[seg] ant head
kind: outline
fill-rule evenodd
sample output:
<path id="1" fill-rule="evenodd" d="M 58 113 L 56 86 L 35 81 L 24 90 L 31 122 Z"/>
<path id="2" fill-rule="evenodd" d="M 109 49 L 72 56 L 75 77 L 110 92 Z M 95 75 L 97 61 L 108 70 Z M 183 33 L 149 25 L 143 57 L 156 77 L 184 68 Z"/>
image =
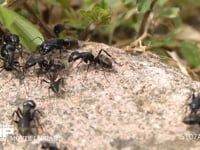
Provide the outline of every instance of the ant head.
<path id="1" fill-rule="evenodd" d="M 6 43 L 8 43 L 12 44 L 16 46 L 17 45 L 19 45 L 20 40 L 18 35 L 14 34 L 9 34 L 7 35 L 6 35 L 4 40 L 5 40 Z"/>
<path id="2" fill-rule="evenodd" d="M 48 60 L 44 59 L 42 59 L 42 64 L 43 66 L 48 67 L 49 65 L 49 64 Z"/>
<path id="3" fill-rule="evenodd" d="M 66 29 L 64 25 L 60 24 L 58 24 L 54 26 L 54 32 L 58 38 L 59 33 L 60 33 L 64 30 Z"/>
<path id="4" fill-rule="evenodd" d="M 32 100 L 27 100 L 23 103 L 23 107 L 29 107 L 34 109 L 36 107 L 36 103 Z"/>
<path id="5" fill-rule="evenodd" d="M 98 54 L 97 57 L 101 55 L 102 51 L 103 52 L 108 56 L 112 58 L 112 57 L 106 50 L 102 49 L 100 49 Z"/>
<path id="6" fill-rule="evenodd" d="M 40 53 L 44 52 L 42 50 L 42 45 L 38 45 L 36 48 L 36 50 L 40 52 Z"/>

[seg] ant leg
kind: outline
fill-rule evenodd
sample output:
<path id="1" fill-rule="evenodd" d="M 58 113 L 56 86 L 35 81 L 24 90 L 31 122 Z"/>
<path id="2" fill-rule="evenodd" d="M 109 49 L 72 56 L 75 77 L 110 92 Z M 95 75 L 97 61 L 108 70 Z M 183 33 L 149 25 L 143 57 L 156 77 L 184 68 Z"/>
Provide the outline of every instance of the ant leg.
<path id="1" fill-rule="evenodd" d="M 27 86 L 26 85 L 24 81 L 23 82 L 26 94 L 28 97 L 29 93 L 28 92 L 29 90 L 27 90 Z M 29 89 L 29 86 L 28 88 Z"/>
<path id="2" fill-rule="evenodd" d="M 0 68 L 2 68 L 0 71 L 1 73 L 4 69 L 4 66 L 1 66 Z M 6 61 L 6 60 L 0 57 L 1 60 Z"/>
<path id="3" fill-rule="evenodd" d="M 34 117 L 37 112 L 41 117 L 43 115 L 42 112 L 37 109 L 35 109 L 33 113 L 33 115 Z"/>
<path id="4" fill-rule="evenodd" d="M 17 125 L 19 122 L 20 121 L 14 120 L 13 120 Z"/>
<path id="5" fill-rule="evenodd" d="M 64 89 L 65 91 L 66 89 L 64 85 L 64 78 L 62 78 L 61 82 L 62 86 Z"/>
<path id="6" fill-rule="evenodd" d="M 39 68 L 39 69 L 38 69 L 36 74 L 37 74 L 37 83 L 36 83 L 36 86 L 38 86 L 38 82 L 40 75 L 44 74 L 45 72 L 43 71 L 42 67 Z M 34 66 L 35 67 L 35 66 Z M 35 68 L 34 68 L 35 69 Z"/>
<path id="7" fill-rule="evenodd" d="M 49 84 L 51 82 L 49 82 L 44 79 L 42 79 L 40 83 L 40 84 L 42 88 L 42 82 L 45 82 Z M 48 89 L 49 97 L 50 100 L 50 94 Z M 50 88 L 50 87 L 49 86 L 49 88 Z"/>
<path id="8" fill-rule="evenodd" d="M 106 51 L 107 50 L 101 49 L 98 54 L 97 56 L 99 56 L 102 52 L 106 53 L 109 57 L 113 57 Z"/>
<path id="9" fill-rule="evenodd" d="M 35 109 L 34 112 L 33 112 L 31 117 L 34 121 L 35 122 L 36 122 L 39 127 L 43 130 L 41 123 L 40 125 L 39 116 L 35 113 L 37 113 L 41 116 L 44 114 L 40 113 L 42 112 L 37 109 Z"/>
<path id="10" fill-rule="evenodd" d="M 54 81 L 54 82 L 50 87 L 54 93 L 58 96 L 59 94 L 59 90 L 60 92 L 59 87 L 60 81 L 63 79 L 61 78 L 56 81 Z"/>
<path id="11" fill-rule="evenodd" d="M 107 78 L 105 74 L 105 71 L 102 72 L 104 72 L 104 76 L 108 83 L 110 83 L 110 82 Z"/>
<path id="12" fill-rule="evenodd" d="M 14 117 L 15 113 L 19 119 L 21 119 L 23 115 L 23 114 L 20 108 L 19 108 L 13 112 L 12 117 L 13 119 Z"/>
<path id="13" fill-rule="evenodd" d="M 50 89 L 52 89 L 51 85 L 48 89 L 48 90 L 49 100 L 50 98 Z"/>
<path id="14" fill-rule="evenodd" d="M 50 84 L 49 91 L 50 91 L 50 88 L 56 95 L 57 96 L 59 97 L 61 93 L 60 92 L 60 87 L 59 89 L 60 82 L 63 86 L 64 82 L 64 78 L 60 78 L 56 81 L 52 81 L 54 82 Z M 49 98 L 50 96 L 50 92 L 49 93 Z"/>
<path id="15" fill-rule="evenodd" d="M 51 82 L 44 80 L 46 79 L 42 79 L 40 83 L 40 84 L 42 88 L 42 83 L 44 82 L 49 83 Z"/>
<path id="16" fill-rule="evenodd" d="M 19 108 L 17 109 L 19 114 L 22 116 L 23 116 L 23 113 L 21 109 Z"/>
<path id="17" fill-rule="evenodd" d="M 61 78 L 57 81 L 58 87 L 60 83 L 65 90 L 64 82 L 64 78 Z"/>
<path id="18" fill-rule="evenodd" d="M 22 111 L 19 107 L 17 110 L 18 111 L 15 111 L 18 117 L 21 118 L 23 115 Z"/>
<path id="19" fill-rule="evenodd" d="M 83 61 L 82 58 L 81 61 L 76 65 L 76 69 Z"/>
<path id="20" fill-rule="evenodd" d="M 89 67 L 90 67 L 92 63 L 91 62 L 88 64 L 87 71 L 88 73 Z"/>
<path id="21" fill-rule="evenodd" d="M 13 64 L 13 70 L 15 70 L 18 74 L 22 74 L 23 79 L 25 75 L 25 73 L 23 67 L 22 65 L 21 67 L 18 61 L 14 61 Z M 18 68 L 17 69 L 17 67 L 18 67 Z M 22 78 L 21 77 L 21 79 L 22 79 Z"/>
<path id="22" fill-rule="evenodd" d="M 12 114 L 12 118 L 14 118 L 15 114 L 18 116 L 19 119 L 19 113 L 18 115 L 17 110 L 15 110 Z"/>
<path id="23" fill-rule="evenodd" d="M 62 58 L 62 50 L 64 49 L 60 49 L 59 51 L 60 55 L 60 58 Z"/>
<path id="24" fill-rule="evenodd" d="M 110 57 L 111 57 L 114 62 L 115 63 L 119 65 L 121 64 L 117 62 L 106 50 L 102 49 L 98 52 L 100 53 L 96 56 L 99 56 L 100 55 L 102 51 L 108 55 Z"/>
<path id="25" fill-rule="evenodd" d="M 64 78 L 59 78 L 61 79 L 58 79 L 57 83 L 59 86 L 60 82 L 63 84 L 64 84 Z"/>

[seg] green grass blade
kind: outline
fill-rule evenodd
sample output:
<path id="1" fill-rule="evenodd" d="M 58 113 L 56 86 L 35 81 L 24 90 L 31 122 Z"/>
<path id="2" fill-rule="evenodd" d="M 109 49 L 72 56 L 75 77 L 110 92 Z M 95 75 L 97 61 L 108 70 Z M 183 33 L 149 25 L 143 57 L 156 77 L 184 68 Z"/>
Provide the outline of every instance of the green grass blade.
<path id="1" fill-rule="evenodd" d="M 26 19 L 15 12 L 6 8 L 0 6 L 0 19 L 3 24 L 12 34 L 16 34 L 20 37 L 20 41 L 23 46 L 28 50 L 31 51 L 35 51 L 37 46 L 37 45 L 41 44 L 44 39 L 43 36 L 37 28 L 30 22 Z"/>

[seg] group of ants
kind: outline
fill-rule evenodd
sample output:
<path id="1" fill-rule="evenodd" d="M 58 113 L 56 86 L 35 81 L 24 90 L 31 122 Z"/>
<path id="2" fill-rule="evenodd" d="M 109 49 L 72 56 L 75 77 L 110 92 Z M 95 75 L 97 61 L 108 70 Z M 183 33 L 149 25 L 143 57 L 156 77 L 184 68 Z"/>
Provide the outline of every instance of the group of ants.
<path id="1" fill-rule="evenodd" d="M 23 57 L 23 49 L 20 43 L 20 39 L 18 35 L 9 33 L 10 32 L 5 32 L 2 38 L 1 45 L 1 55 L 0 59 L 2 60 L 2 64 L 0 72 L 4 70 L 7 71 L 14 71 L 24 76 L 27 70 L 34 66 L 38 65 L 38 69 L 36 73 L 37 77 L 41 75 L 45 75 L 49 81 L 43 80 L 49 84 L 49 90 L 51 89 L 55 94 L 59 94 L 59 86 L 63 79 L 64 78 L 58 78 L 59 71 L 63 70 L 66 66 L 60 62 L 55 62 L 53 58 L 48 59 L 44 56 L 54 51 L 59 50 L 60 54 L 60 58 L 62 53 L 66 50 L 71 49 L 75 49 L 79 48 L 79 44 L 77 40 L 73 39 L 63 39 L 58 37 L 51 39 L 44 40 L 41 44 L 37 46 L 37 51 L 39 51 L 40 57 L 34 57 L 32 56 L 28 58 L 23 66 L 20 64 L 19 57 Z M 17 124 L 17 128 L 20 135 L 24 136 L 37 135 L 38 132 L 35 130 L 37 126 L 41 126 L 39 122 L 39 119 L 42 114 L 36 107 L 36 103 L 32 100 L 26 100 L 23 104 L 23 109 L 19 108 L 12 113 L 13 122 Z M 111 55 L 104 49 L 100 49 L 96 56 L 89 52 L 84 52 L 74 51 L 70 54 L 68 58 L 68 63 L 73 62 L 79 59 L 83 62 L 87 64 L 87 72 L 90 66 L 99 66 L 103 68 L 111 69 L 112 67 Z M 43 149 L 56 150 L 60 150 L 55 145 L 48 142 L 44 142 L 41 148 Z M 54 26 L 54 32 L 57 34 L 60 29 L 60 25 Z M 101 54 L 104 52 L 106 55 Z"/>
<path id="2" fill-rule="evenodd" d="M 0 58 L 3 62 L 0 72 L 3 70 L 10 71 L 18 71 L 16 72 L 24 75 L 28 69 L 36 65 L 40 66 L 36 73 L 38 78 L 41 75 L 45 74 L 50 81 L 42 80 L 50 84 L 49 87 L 55 94 L 59 94 L 59 86 L 63 79 L 64 78 L 58 78 L 58 73 L 66 67 L 63 63 L 55 63 L 53 59 L 49 60 L 43 56 L 53 51 L 58 50 L 60 51 L 60 57 L 63 50 L 71 49 L 79 47 L 78 41 L 73 39 L 68 39 L 56 38 L 45 40 L 37 47 L 37 49 L 41 55 L 41 57 L 31 57 L 27 59 L 24 66 L 21 66 L 19 62 L 16 57 L 17 50 L 18 50 L 18 54 L 21 58 L 24 51 L 21 51 L 22 47 L 20 43 L 20 39 L 18 35 L 9 33 L 5 33 L 2 39 L 1 54 Z M 36 107 L 36 103 L 32 100 L 26 100 L 23 104 L 23 109 L 19 108 L 12 113 L 13 121 L 17 124 L 18 132 L 23 136 L 35 135 L 32 125 L 40 125 L 39 120 L 39 116 L 41 113 Z M 101 49 L 95 57 L 91 52 L 84 52 L 74 51 L 70 54 L 68 58 L 68 62 L 72 62 L 80 59 L 88 65 L 87 72 L 91 65 L 98 65 L 103 68 L 111 69 L 112 67 L 111 55 L 105 50 Z M 183 122 L 191 125 L 196 124 L 200 124 L 200 115 L 198 112 L 200 108 L 200 95 L 195 96 L 194 91 L 191 97 L 192 101 L 188 104 L 190 111 L 188 116 L 184 117 Z M 44 142 L 41 148 L 44 149 L 55 150 L 59 150 L 56 145 L 52 144 L 48 142 Z M 58 33 L 57 29 L 60 25 L 54 27 L 54 32 Z M 107 56 L 101 54 L 104 52 Z M 17 117 L 19 119 L 13 119 Z"/>

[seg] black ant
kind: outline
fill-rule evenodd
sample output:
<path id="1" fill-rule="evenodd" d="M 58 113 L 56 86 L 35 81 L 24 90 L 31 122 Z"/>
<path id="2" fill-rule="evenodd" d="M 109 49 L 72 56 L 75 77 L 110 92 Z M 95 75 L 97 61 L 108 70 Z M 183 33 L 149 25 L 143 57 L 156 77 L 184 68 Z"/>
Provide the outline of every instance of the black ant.
<path id="1" fill-rule="evenodd" d="M 41 149 L 55 150 L 59 150 L 59 149 L 56 144 L 51 143 L 44 141 L 46 142 L 42 142 Z"/>
<path id="2" fill-rule="evenodd" d="M 50 84 L 49 89 L 53 89 L 51 90 L 58 95 L 60 94 L 60 91 L 59 86 L 62 81 L 63 84 L 64 80 L 65 79 L 61 78 L 57 79 L 58 74 L 58 70 L 59 71 L 65 68 L 64 64 L 58 63 L 57 64 L 53 62 L 55 61 L 51 60 L 49 63 L 49 69 L 48 67 L 47 78 L 51 81 L 47 81 L 43 79 L 42 81 L 43 81 Z"/>
<path id="3" fill-rule="evenodd" d="M 188 104 L 191 111 L 191 113 L 195 113 L 195 115 L 200 108 L 200 95 L 195 96 L 195 95 L 193 90 L 192 98 L 192 102 Z"/>
<path id="4" fill-rule="evenodd" d="M 53 30 L 56 36 L 59 37 L 59 35 L 62 31 L 66 30 L 65 26 L 61 24 L 56 24 L 58 25 L 55 25 Z"/>
<path id="5" fill-rule="evenodd" d="M 49 89 L 53 89 L 52 90 L 58 97 L 60 93 L 60 91 L 59 87 L 60 83 L 63 83 L 64 82 L 64 78 L 58 78 L 60 79 L 55 78 L 54 74 L 50 74 L 46 77 L 51 81 L 47 81 L 43 79 L 42 81 L 43 81 L 50 84 Z M 50 93 L 49 96 L 50 98 Z"/>
<path id="6" fill-rule="evenodd" d="M 12 44 L 6 44 L 2 46 L 1 49 L 1 55 L 3 58 L 8 59 L 8 57 L 10 57 L 12 53 L 13 56 L 16 49 L 14 45 Z"/>
<path id="7" fill-rule="evenodd" d="M 73 35 L 79 35 L 79 39 L 83 40 L 86 38 L 83 39 L 82 36 L 88 36 L 84 34 L 86 33 L 85 32 L 87 33 L 88 31 L 83 32 L 83 31 L 82 29 L 71 26 L 69 26 L 61 24 L 56 24 L 58 25 L 55 25 L 53 30 L 57 38 L 58 37 L 66 36 L 69 37 L 73 37 Z"/>
<path id="8" fill-rule="evenodd" d="M 35 109 L 36 105 L 34 101 L 32 100 L 26 100 L 23 104 L 23 109 L 22 111 L 19 107 L 16 111 L 13 112 L 12 117 L 14 118 L 15 115 L 17 115 L 18 119 L 19 120 L 13 120 L 18 126 L 18 130 L 21 135 L 25 136 L 29 135 L 33 135 L 34 134 L 33 130 L 31 126 L 32 121 L 33 121 L 39 125 L 39 117 L 37 113 L 39 113 L 41 116 L 41 112 L 37 109 Z"/>
<path id="9" fill-rule="evenodd" d="M 66 146 L 61 148 L 62 147 L 58 148 L 56 144 L 57 143 L 51 143 L 47 141 L 42 141 L 41 144 L 41 149 L 52 150 L 68 150 L 68 148 Z"/>
<path id="10" fill-rule="evenodd" d="M 47 59 L 46 61 L 46 59 L 42 57 L 40 58 L 36 58 L 30 57 L 26 62 L 24 68 L 24 70 L 28 70 L 27 69 L 32 67 L 36 65 L 37 63 L 39 66 L 39 70 L 37 71 L 37 75 L 39 78 L 39 75 L 47 72 L 49 67 L 49 63 Z"/>
<path id="11" fill-rule="evenodd" d="M 54 50 L 54 49 L 58 49 L 60 50 L 60 54 L 61 54 L 61 50 L 63 49 L 76 48 L 78 47 L 78 41 L 73 39 L 64 39 L 56 38 L 54 39 L 47 40 L 43 42 L 42 43 L 42 44 L 37 47 L 39 48 L 37 48 L 42 55 L 44 55 Z"/>
<path id="12" fill-rule="evenodd" d="M 1 71 L 4 69 L 7 71 L 18 70 L 16 71 L 21 72 L 15 67 L 19 67 L 20 66 L 18 61 L 16 60 L 15 56 L 17 47 L 19 47 L 20 43 L 20 41 L 19 36 L 15 34 L 12 34 L 8 33 L 10 34 L 5 34 L 4 39 L 3 37 L 4 41 L 3 46 L 1 48 L 1 54 L 2 58 L 0 58 L 1 59 L 3 60 L 3 66 L 0 67 L 3 68 Z M 20 54 L 22 58 L 22 54 L 20 52 Z"/>
<path id="13" fill-rule="evenodd" d="M 9 34 L 11 33 L 7 34 L 4 36 L 4 42 L 6 42 L 2 45 L 11 45 L 15 47 L 15 51 L 17 49 L 19 52 L 20 57 L 22 57 L 22 51 L 21 47 L 20 40 L 19 36 L 15 34 Z"/>
<path id="14" fill-rule="evenodd" d="M 82 59 L 85 63 L 89 63 L 88 67 L 87 71 L 88 70 L 90 65 L 92 64 L 96 66 L 98 63 L 101 67 L 110 69 L 112 68 L 112 64 L 111 60 L 107 57 L 101 54 L 103 52 L 110 57 L 112 56 L 109 53 L 103 49 L 101 49 L 98 53 L 98 54 L 95 58 L 94 55 L 92 53 L 88 52 L 77 52 L 79 51 L 72 52 L 68 59 L 69 62 L 74 61 L 76 61 L 78 59 Z"/>
<path id="15" fill-rule="evenodd" d="M 192 125 L 193 124 L 200 124 L 200 114 L 198 114 L 198 110 L 200 109 L 200 97 L 199 93 L 196 97 L 194 93 L 194 89 L 192 89 L 193 94 L 192 95 L 192 102 L 188 104 L 188 105 L 190 109 L 190 114 L 183 119 L 183 121 L 184 123 Z"/>
<path id="16" fill-rule="evenodd" d="M 3 36 L 2 37 L 2 41 L 1 41 L 3 45 L 8 44 L 12 44 L 16 48 L 20 46 L 20 40 L 19 36 L 15 34 L 11 34 L 8 30 L 2 27 L 3 26 L 0 22 L 0 27 L 1 25 L 0 30 L 0 31 Z"/>
<path id="17" fill-rule="evenodd" d="M 185 124 L 191 124 L 189 125 L 199 124 L 200 126 L 200 115 L 196 114 L 190 114 L 184 118 L 183 121 Z"/>
<path id="18" fill-rule="evenodd" d="M 7 44 L 11 44 L 15 46 L 16 47 L 20 45 L 20 40 L 18 35 L 14 34 L 8 34 L 4 36 L 4 42 Z"/>
<path id="19" fill-rule="evenodd" d="M 11 44 L 5 44 L 7 45 L 3 45 L 3 47 L 1 49 L 1 54 L 2 58 L 0 58 L 1 59 L 3 60 L 3 66 L 0 67 L 1 68 L 2 68 L 1 72 L 4 68 L 7 71 L 17 70 L 15 71 L 20 72 L 19 69 L 15 68 L 18 67 L 20 67 L 19 63 L 16 59 L 15 61 L 15 46 L 14 46 Z"/>
<path id="20" fill-rule="evenodd" d="M 49 62 L 49 66 L 48 70 L 50 78 L 56 79 L 59 71 L 65 68 L 65 65 L 61 63 L 54 63 L 54 60 L 50 60 Z"/>

